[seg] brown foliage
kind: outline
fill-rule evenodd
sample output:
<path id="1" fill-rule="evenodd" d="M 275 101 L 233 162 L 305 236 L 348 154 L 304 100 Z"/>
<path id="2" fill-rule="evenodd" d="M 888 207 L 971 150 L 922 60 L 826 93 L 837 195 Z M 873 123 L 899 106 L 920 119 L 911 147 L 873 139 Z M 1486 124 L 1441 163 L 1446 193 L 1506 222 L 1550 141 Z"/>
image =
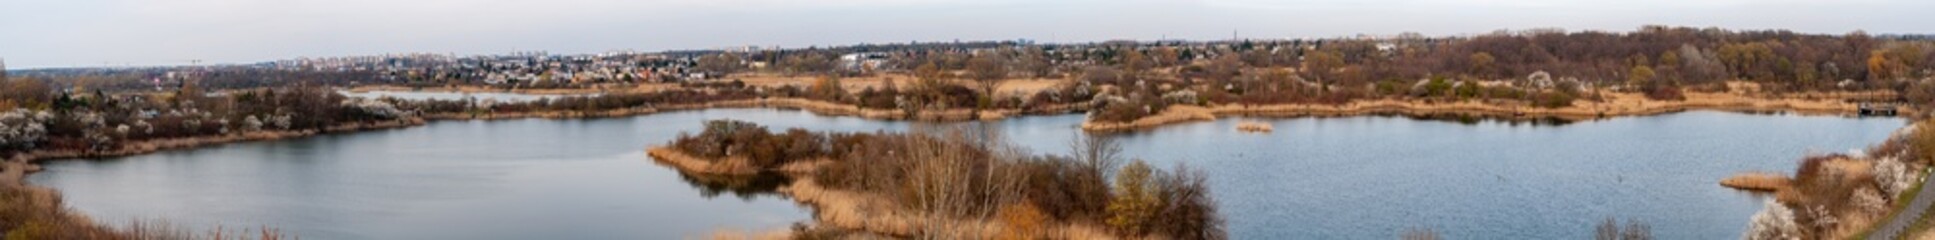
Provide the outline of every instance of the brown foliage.
<path id="1" fill-rule="evenodd" d="M 1040 239 L 1042 234 L 1048 226 L 1049 217 L 1028 201 L 1023 201 L 1018 203 L 1010 204 L 1003 206 L 997 215 L 1006 228 L 1002 232 L 998 239 Z"/>
<path id="2" fill-rule="evenodd" d="M 1912 126 L 1916 127 L 1904 141 L 1908 147 L 1910 159 L 1928 164 L 1935 164 L 1935 120 L 1924 120 Z"/>

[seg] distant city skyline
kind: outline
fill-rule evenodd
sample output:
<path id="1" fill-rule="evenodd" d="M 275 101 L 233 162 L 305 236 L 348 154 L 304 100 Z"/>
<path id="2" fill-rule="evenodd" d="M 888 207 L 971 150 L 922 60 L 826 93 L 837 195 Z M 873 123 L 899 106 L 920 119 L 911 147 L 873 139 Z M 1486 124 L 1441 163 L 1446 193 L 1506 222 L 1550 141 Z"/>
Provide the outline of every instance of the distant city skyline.
<path id="1" fill-rule="evenodd" d="M 1252 39 L 1344 37 L 1359 34 L 1386 35 L 1413 32 L 1434 36 L 1476 34 L 1505 29 L 1559 28 L 1569 30 L 1631 31 L 1645 25 L 1717 27 L 1735 30 L 1783 29 L 1806 33 L 1838 34 L 1861 30 L 1876 34 L 1935 34 L 1935 15 L 1925 14 L 1935 1 L 1889 0 L 1816 1 L 1792 0 L 1637 0 L 1631 1 L 1537 0 L 1302 0 L 1298 1 L 1220 0 L 1033 1 L 1015 0 L 832 0 L 828 1 L 736 0 L 692 1 L 544 0 L 77 0 L 56 1 L 0 0 L 0 47 L 0 55 L 11 69 L 253 63 L 293 58 L 374 55 L 396 53 L 501 54 L 516 51 L 543 51 L 559 54 L 585 54 L 620 50 L 651 51 L 757 46 L 805 47 L 879 43 L 1032 39 L 1044 43 L 1088 42 L 1121 39 L 1149 41 L 1163 38 L 1200 41 L 1230 39 L 1233 33 Z"/>

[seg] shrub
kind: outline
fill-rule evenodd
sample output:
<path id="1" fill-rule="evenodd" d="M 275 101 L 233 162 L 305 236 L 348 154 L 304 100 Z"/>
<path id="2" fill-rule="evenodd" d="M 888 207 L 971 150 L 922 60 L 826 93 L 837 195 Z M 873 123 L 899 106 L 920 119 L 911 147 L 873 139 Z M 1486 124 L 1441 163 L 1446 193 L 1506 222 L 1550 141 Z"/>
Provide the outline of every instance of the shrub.
<path id="1" fill-rule="evenodd" d="M 1538 107 L 1547 108 L 1562 108 L 1571 106 L 1576 97 L 1569 93 L 1554 91 L 1538 92 L 1533 99 L 1533 105 Z"/>
<path id="2" fill-rule="evenodd" d="M 1935 120 L 1925 120 L 1915 125 L 1904 141 L 1909 147 L 1908 152 L 1913 160 L 1927 165 L 1935 162 Z"/>
<path id="3" fill-rule="evenodd" d="M 1684 100 L 1684 94 L 1680 87 L 1663 84 L 1649 84 L 1640 89 L 1649 99 L 1658 100 Z"/>
<path id="4" fill-rule="evenodd" d="M 1110 216 L 1106 222 L 1119 233 L 1130 236 L 1141 236 L 1147 233 L 1148 228 L 1161 204 L 1153 185 L 1154 172 L 1146 163 L 1136 160 L 1123 167 L 1116 177 L 1114 183 L 1114 197 L 1110 200 L 1107 208 Z"/>
<path id="5" fill-rule="evenodd" d="M 1158 114 L 1171 105 L 1166 102 L 1158 99 L 1137 97 L 1120 102 L 1109 102 L 1100 107 L 1097 113 L 1092 116 L 1096 122 L 1129 122 L 1149 116 Z"/>
<path id="6" fill-rule="evenodd" d="M 1183 239 L 1221 239 L 1225 238 L 1221 219 L 1216 206 L 1209 192 L 1206 173 L 1178 164 L 1171 174 L 1161 174 L 1156 182 L 1160 205 L 1150 226 L 1152 232 L 1165 236 Z"/>
<path id="7" fill-rule="evenodd" d="M 734 120 L 710 120 L 705 123 L 705 130 L 696 135 L 682 133 L 670 145 L 689 154 L 712 159 L 721 159 L 729 157 L 744 157 L 756 167 L 762 169 L 775 168 L 794 161 L 829 156 L 834 149 L 834 144 L 829 135 L 811 132 L 796 128 L 777 134 L 769 132 L 765 127 L 752 123 Z"/>

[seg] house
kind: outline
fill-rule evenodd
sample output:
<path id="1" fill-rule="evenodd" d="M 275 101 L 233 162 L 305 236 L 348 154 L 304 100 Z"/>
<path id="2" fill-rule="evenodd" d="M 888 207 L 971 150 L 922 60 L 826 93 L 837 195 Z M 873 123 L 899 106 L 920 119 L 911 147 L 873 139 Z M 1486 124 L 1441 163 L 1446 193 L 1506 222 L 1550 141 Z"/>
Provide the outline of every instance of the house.
<path id="1" fill-rule="evenodd" d="M 870 52 L 866 53 L 855 53 L 845 54 L 840 57 L 839 62 L 841 68 L 846 70 L 864 72 L 882 67 L 887 61 L 888 57 L 885 53 Z"/>

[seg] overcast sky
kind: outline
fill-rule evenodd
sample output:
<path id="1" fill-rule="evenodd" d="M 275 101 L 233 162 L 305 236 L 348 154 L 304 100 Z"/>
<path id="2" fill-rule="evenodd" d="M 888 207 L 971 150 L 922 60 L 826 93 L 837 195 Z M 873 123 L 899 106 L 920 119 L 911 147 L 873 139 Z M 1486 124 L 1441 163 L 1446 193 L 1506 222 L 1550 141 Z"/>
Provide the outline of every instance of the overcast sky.
<path id="1" fill-rule="evenodd" d="M 153 65 L 185 65 L 196 59 L 208 63 L 247 63 L 289 58 L 408 53 L 492 54 L 539 50 L 566 54 L 629 50 L 703 49 L 750 45 L 795 47 L 917 41 L 1034 39 L 1043 42 L 1080 42 L 1116 39 L 1154 40 L 1162 38 L 1197 40 L 1229 39 L 1234 32 L 1244 38 L 1326 37 L 1411 32 L 1439 35 L 1482 33 L 1500 29 L 1554 28 L 1628 31 L 1647 24 L 1745 29 L 1786 29 L 1811 33 L 1935 33 L 1935 1 L 1921 0 L 1289 0 L 847 0 L 808 1 L 792 0 L 0 0 L 0 55 L 11 68 Z"/>

